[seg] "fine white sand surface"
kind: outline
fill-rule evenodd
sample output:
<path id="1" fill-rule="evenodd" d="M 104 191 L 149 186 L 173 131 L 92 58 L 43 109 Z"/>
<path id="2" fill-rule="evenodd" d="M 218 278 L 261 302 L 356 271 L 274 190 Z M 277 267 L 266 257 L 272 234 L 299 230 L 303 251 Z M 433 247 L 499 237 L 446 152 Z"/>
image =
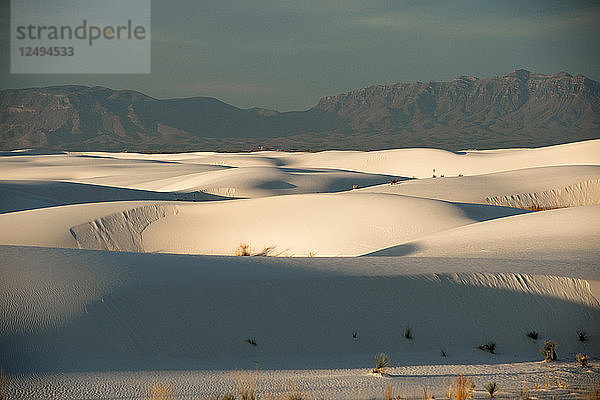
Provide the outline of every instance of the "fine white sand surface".
<path id="1" fill-rule="evenodd" d="M 289 398 L 295 392 L 305 398 L 348 399 L 382 398 L 386 389 L 404 398 L 444 397 L 459 374 L 469 375 L 476 383 L 474 398 L 486 398 L 485 384 L 496 380 L 503 398 L 517 398 L 524 388 L 535 398 L 575 398 L 600 380 L 600 191 L 600 139 L 545 148 L 452 152 L 430 149 L 401 149 L 388 151 L 300 153 L 268 152 L 225 154 L 203 152 L 179 154 L 6 152 L 0 155 L 0 366 L 6 370 L 11 383 L 3 392 L 9 399 L 150 399 L 153 384 L 181 399 L 203 399 L 238 391 L 240 385 L 255 385 L 260 398 Z M 373 375 L 374 356 L 381 351 L 391 356 L 391 366 L 384 375 Z M 547 339 L 557 343 L 558 362 L 544 362 L 539 350 Z M 576 354 L 588 354 L 589 366 L 578 366 Z M 478 347 L 495 343 L 493 354 Z M 537 331 L 537 340 L 526 336 Z"/>

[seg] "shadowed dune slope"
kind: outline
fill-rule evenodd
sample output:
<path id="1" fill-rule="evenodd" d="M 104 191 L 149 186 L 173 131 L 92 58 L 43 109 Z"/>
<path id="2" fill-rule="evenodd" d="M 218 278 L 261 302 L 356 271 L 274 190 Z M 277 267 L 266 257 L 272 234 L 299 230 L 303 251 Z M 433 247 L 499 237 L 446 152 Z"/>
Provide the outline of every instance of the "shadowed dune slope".
<path id="1" fill-rule="evenodd" d="M 569 358 L 583 346 L 576 338 L 577 328 L 593 332 L 600 322 L 600 306 L 587 281 L 574 278 L 512 272 L 460 272 L 460 262 L 453 265 L 445 260 L 431 261 L 439 271 L 457 271 L 408 275 L 402 272 L 403 261 L 376 259 L 381 271 L 375 274 L 350 259 L 346 268 L 337 268 L 317 259 L 288 260 L 264 258 L 238 258 L 97 252 L 70 250 L 3 247 L 5 259 L 0 278 L 1 329 L 0 342 L 0 362 L 12 372 L 66 371 L 193 368 L 198 369 L 268 368 L 346 368 L 370 366 L 374 352 L 387 351 L 399 363 L 439 362 L 439 348 L 444 348 L 450 357 L 443 362 L 466 360 L 471 363 L 539 359 L 538 344 L 524 336 L 531 329 L 560 343 L 559 354 Z M 476 346 L 491 340 L 498 344 L 495 356 L 476 350 Z M 584 345 L 592 356 L 600 355 L 597 340 Z M 405 327 L 411 326 L 414 338 L 410 341 L 402 337 Z M 245 342 L 254 337 L 257 347 Z M 561 263 L 547 263 L 560 270 Z"/>

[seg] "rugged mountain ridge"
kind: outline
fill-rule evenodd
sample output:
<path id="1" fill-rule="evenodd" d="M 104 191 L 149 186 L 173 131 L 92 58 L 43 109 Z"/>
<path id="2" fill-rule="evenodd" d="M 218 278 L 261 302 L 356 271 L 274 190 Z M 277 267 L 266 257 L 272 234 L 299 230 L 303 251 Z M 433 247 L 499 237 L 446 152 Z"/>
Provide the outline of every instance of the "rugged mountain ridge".
<path id="1" fill-rule="evenodd" d="M 166 151 L 214 150 L 237 151 L 259 146 L 294 149 L 373 149 L 414 146 L 436 147 L 456 150 L 467 147 L 487 148 L 494 147 L 539 146 L 600 137 L 600 83 L 580 75 L 573 76 L 564 72 L 552 75 L 537 74 L 524 70 L 517 70 L 505 76 L 481 79 L 463 76 L 448 82 L 422 82 L 372 86 L 321 99 L 316 106 L 306 111 L 280 112 L 258 108 L 241 109 L 208 97 L 159 100 L 134 91 L 82 86 L 64 86 L 0 91 L 0 148 L 5 149 L 40 147 L 54 149 L 94 150 Z"/>

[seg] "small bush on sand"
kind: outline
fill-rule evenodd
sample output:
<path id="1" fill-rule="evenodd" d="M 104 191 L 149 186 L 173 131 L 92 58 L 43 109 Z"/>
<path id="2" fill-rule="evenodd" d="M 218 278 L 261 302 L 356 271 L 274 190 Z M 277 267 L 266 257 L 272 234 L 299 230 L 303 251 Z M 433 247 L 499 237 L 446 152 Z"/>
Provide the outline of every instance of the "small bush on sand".
<path id="1" fill-rule="evenodd" d="M 410 327 L 406 327 L 405 331 L 404 332 L 404 337 L 407 339 L 413 339 L 412 331 Z"/>
<path id="2" fill-rule="evenodd" d="M 454 391 L 454 385 L 451 383 L 448 389 L 447 397 L 452 400 L 464 400 L 472 398 L 472 394 L 474 390 L 475 385 L 472 379 L 461 374 L 457 379 L 455 386 L 457 391 Z"/>
<path id="3" fill-rule="evenodd" d="M 250 248 L 248 244 L 241 243 L 235 251 L 235 255 L 238 256 L 251 256 Z"/>
<path id="4" fill-rule="evenodd" d="M 579 352 L 576 356 L 576 359 L 579 364 L 583 367 L 587 367 L 588 365 L 589 358 L 587 355 L 580 353 Z"/>
<path id="5" fill-rule="evenodd" d="M 544 346 L 542 350 L 541 351 L 542 355 L 545 357 L 545 361 L 555 361 L 557 358 L 556 354 L 555 349 L 558 345 L 556 343 L 550 340 L 548 340 L 544 342 Z"/>
<path id="6" fill-rule="evenodd" d="M 257 343 L 255 338 L 253 337 L 254 338 L 250 338 L 246 340 L 247 343 L 253 346 L 257 346 Z"/>
<path id="7" fill-rule="evenodd" d="M 478 346 L 478 347 L 480 350 L 488 352 L 492 354 L 495 354 L 496 343 L 492 341 L 491 341 L 486 344 Z"/>
<path id="8" fill-rule="evenodd" d="M 584 342 L 588 340 L 588 337 L 586 332 L 582 330 L 581 330 L 577 332 L 578 340 L 582 342 Z"/>
<path id="9" fill-rule="evenodd" d="M 489 382 L 485 387 L 490 396 L 490 400 L 494 398 L 497 391 L 497 386 L 495 382 Z"/>
<path id="10" fill-rule="evenodd" d="M 387 354 L 383 353 L 379 353 L 375 355 L 375 365 L 376 363 L 375 369 L 371 372 L 376 373 L 383 373 L 386 369 L 390 367 L 391 361 L 391 359 Z"/>
<path id="11" fill-rule="evenodd" d="M 173 392 L 170 385 L 164 385 L 159 383 L 155 383 L 151 388 L 151 400 L 173 400 Z"/>
<path id="12" fill-rule="evenodd" d="M 243 372 L 241 372 L 236 375 L 236 379 L 237 389 L 239 396 L 240 400 L 257 400 L 256 392 L 258 385 L 256 377 L 250 374 Z"/>
<path id="13" fill-rule="evenodd" d="M 402 397 L 398 395 L 399 396 L 394 396 L 393 392 L 393 388 L 391 384 L 388 384 L 384 389 L 382 399 L 385 400 L 395 400 L 402 399 Z"/>
<path id="14" fill-rule="evenodd" d="M 538 332 L 536 331 L 531 331 L 527 333 L 526 336 L 533 340 L 537 340 L 538 338 Z"/>

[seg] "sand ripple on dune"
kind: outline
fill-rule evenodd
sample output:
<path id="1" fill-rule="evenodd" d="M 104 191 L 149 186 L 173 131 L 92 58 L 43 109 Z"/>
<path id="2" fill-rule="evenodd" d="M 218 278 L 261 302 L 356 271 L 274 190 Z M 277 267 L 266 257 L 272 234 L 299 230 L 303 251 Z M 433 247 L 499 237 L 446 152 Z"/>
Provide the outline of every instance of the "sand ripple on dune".
<path id="1" fill-rule="evenodd" d="M 600 179 L 593 179 L 574 184 L 561 188 L 532 193 L 528 193 L 498 196 L 492 196 L 485 198 L 488 204 L 520 208 L 529 209 L 546 209 L 592 205 L 600 204 Z"/>
<path id="2" fill-rule="evenodd" d="M 79 248 L 143 252 L 144 248 L 142 238 L 143 231 L 151 224 L 156 221 L 169 215 L 178 215 L 178 207 L 170 205 L 160 205 L 154 204 L 135 208 L 121 212 L 108 215 L 104 217 L 82 224 L 72 227 L 70 231 L 77 243 Z"/>

